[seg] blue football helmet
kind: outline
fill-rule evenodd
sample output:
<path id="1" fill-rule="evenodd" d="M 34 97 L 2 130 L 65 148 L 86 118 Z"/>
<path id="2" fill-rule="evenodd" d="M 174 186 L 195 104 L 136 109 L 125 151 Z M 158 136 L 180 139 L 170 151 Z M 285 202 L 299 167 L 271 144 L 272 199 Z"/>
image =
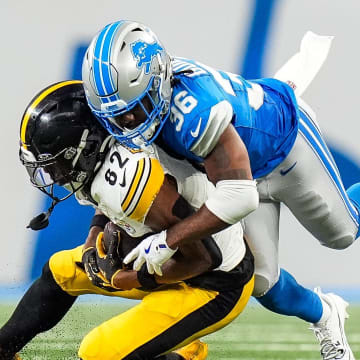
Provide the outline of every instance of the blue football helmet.
<path id="1" fill-rule="evenodd" d="M 107 130 L 121 143 L 132 148 L 142 148 L 152 143 L 159 133 L 170 112 L 171 86 L 171 78 L 172 74 L 170 57 L 153 32 L 142 24 L 131 21 L 118 21 L 108 25 L 99 32 L 92 41 L 83 60 L 82 75 L 87 101 L 93 113 Z M 145 121 L 133 128 L 125 127 L 119 123 L 119 116 L 134 109 L 141 109 L 146 116 Z"/>

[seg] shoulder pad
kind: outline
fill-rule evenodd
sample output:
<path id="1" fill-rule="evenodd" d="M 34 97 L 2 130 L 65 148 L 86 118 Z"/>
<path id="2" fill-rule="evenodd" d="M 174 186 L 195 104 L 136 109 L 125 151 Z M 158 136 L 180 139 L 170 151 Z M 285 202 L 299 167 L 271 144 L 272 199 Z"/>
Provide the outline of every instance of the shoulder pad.
<path id="1" fill-rule="evenodd" d="M 91 187 L 91 193 L 95 200 L 99 203 L 99 207 L 105 208 L 108 214 L 112 214 L 109 218 L 123 219 L 128 218 L 143 223 L 144 219 L 163 183 L 165 175 L 159 160 L 142 151 L 133 152 L 116 143 L 110 150 L 102 166 L 96 176 Z"/>

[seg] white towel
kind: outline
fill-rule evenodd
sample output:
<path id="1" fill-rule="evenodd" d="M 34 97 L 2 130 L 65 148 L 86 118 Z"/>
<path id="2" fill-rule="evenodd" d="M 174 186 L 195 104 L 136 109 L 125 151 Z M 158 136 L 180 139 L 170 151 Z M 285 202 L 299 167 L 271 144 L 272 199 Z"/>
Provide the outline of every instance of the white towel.
<path id="1" fill-rule="evenodd" d="M 312 81 L 322 66 L 326 59 L 331 46 L 332 41 L 334 37 L 332 36 L 324 36 L 318 35 L 310 31 L 308 31 L 304 36 L 301 42 L 300 51 L 290 58 L 273 77 L 284 82 L 291 86 L 297 96 L 301 96 Z"/>

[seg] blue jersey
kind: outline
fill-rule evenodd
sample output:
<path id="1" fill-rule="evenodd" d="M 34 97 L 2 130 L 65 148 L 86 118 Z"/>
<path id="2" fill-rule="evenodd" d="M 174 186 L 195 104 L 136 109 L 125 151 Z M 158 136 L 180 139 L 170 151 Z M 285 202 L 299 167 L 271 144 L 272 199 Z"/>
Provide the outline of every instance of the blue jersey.
<path id="1" fill-rule="evenodd" d="M 175 82 L 173 88 L 170 117 L 162 129 L 162 138 L 166 145 L 175 152 L 192 161 L 201 162 L 214 148 L 221 135 L 228 125 L 232 123 L 246 146 L 249 155 L 253 177 L 257 178 L 265 175 L 272 171 L 287 156 L 293 145 L 297 134 L 299 113 L 295 96 L 291 88 L 284 83 L 275 79 L 263 79 L 247 81 L 238 75 L 214 69 L 195 61 L 176 57 L 173 64 L 173 70 L 175 74 Z"/>

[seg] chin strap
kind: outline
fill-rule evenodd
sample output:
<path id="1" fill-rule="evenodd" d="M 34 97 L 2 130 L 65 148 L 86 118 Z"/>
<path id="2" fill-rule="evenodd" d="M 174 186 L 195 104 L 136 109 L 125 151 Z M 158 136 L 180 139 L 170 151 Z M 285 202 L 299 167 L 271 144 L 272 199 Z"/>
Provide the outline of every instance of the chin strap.
<path id="1" fill-rule="evenodd" d="M 79 187 L 75 189 L 73 184 L 72 187 L 72 192 L 67 196 L 61 199 L 55 197 L 52 192 L 51 197 L 53 199 L 52 203 L 48 210 L 38 215 L 32 219 L 27 227 L 31 229 L 36 231 L 41 230 L 45 228 L 49 225 L 49 218 L 55 206 L 62 201 L 65 200 L 84 187 L 85 183 L 82 183 Z M 107 150 L 114 144 L 115 140 L 110 134 L 104 141 L 101 147 L 99 152 L 100 154 L 100 158 L 94 169 L 94 174 L 99 169 L 106 155 Z M 44 191 L 40 188 L 46 195 L 51 196 L 46 192 Z M 82 135 L 87 137 L 87 133 Z"/>
<path id="2" fill-rule="evenodd" d="M 37 231 L 46 228 L 49 224 L 49 218 L 55 206 L 59 203 L 69 198 L 70 197 L 79 190 L 84 187 L 85 183 L 81 183 L 78 188 L 74 188 L 73 184 L 72 186 L 72 192 L 63 198 L 60 199 L 52 194 L 50 195 L 46 192 L 45 192 L 40 188 L 41 192 L 42 190 L 46 195 L 51 197 L 53 201 L 51 205 L 46 212 L 44 212 L 38 215 L 32 219 L 27 227 L 27 228 L 31 228 L 33 230 Z"/>
<path id="3" fill-rule="evenodd" d="M 101 146 L 99 152 L 99 159 L 94 169 L 94 173 L 95 175 L 97 171 L 101 166 L 105 158 L 107 153 L 111 146 L 115 143 L 116 139 L 111 135 L 107 136 L 109 137 L 106 137 Z"/>

